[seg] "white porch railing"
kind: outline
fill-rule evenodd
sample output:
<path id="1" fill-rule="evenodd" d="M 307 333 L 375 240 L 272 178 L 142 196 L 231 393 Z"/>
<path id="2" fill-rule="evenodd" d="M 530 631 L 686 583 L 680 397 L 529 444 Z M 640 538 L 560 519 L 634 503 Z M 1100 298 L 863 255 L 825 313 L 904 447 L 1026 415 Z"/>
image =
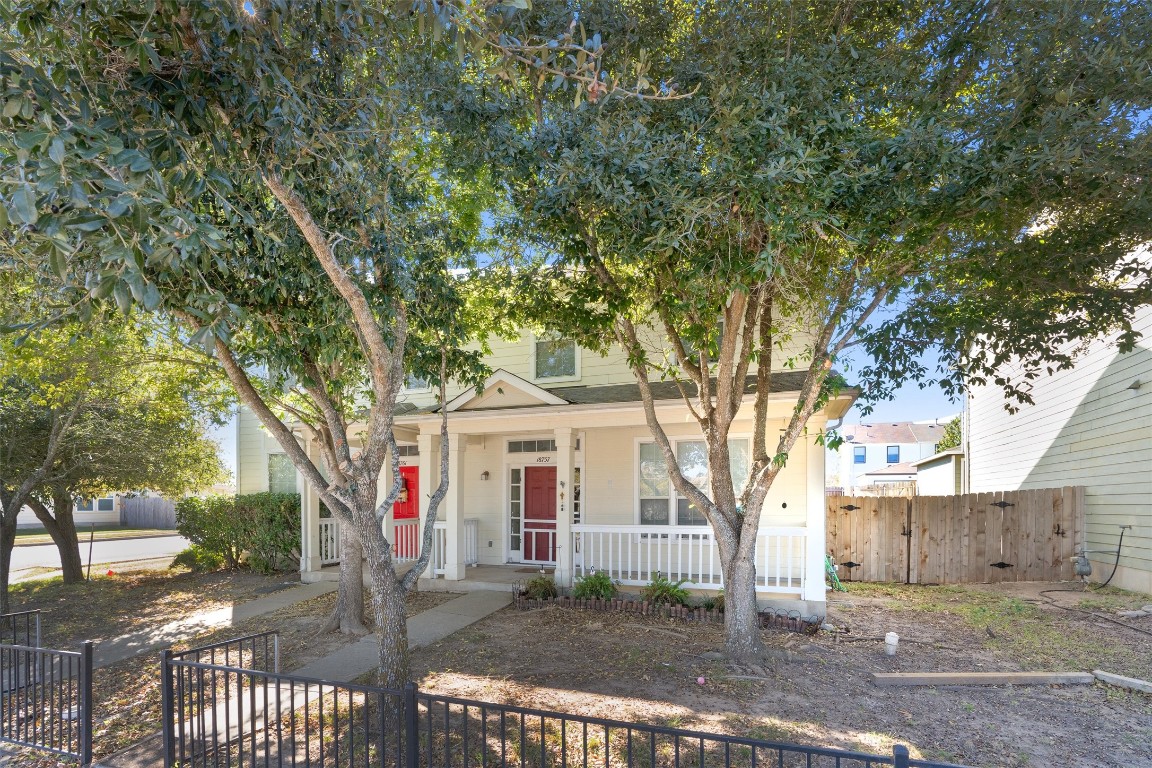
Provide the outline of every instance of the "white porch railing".
<path id="1" fill-rule="evenodd" d="M 341 557 L 339 522 L 333 518 L 324 518 L 319 521 L 319 552 L 322 565 L 338 563 Z"/>
<path id="2" fill-rule="evenodd" d="M 412 562 L 416 560 L 419 552 L 421 529 L 419 519 L 407 519 L 394 522 L 393 556 L 397 562 Z M 322 564 L 327 565 L 341 562 L 339 520 L 326 518 L 319 521 L 319 545 Z M 437 521 L 434 526 L 433 546 L 429 567 L 434 575 L 444 575 L 446 571 L 447 522 Z M 479 561 L 479 520 L 474 518 L 464 519 L 464 565 L 476 565 Z"/>
<path id="3" fill-rule="evenodd" d="M 433 548 L 429 566 L 434 576 L 442 576 L 446 574 L 447 550 L 447 531 L 448 527 L 446 521 L 437 521 L 434 526 Z M 465 518 L 464 523 L 464 566 L 477 565 L 479 561 L 478 554 L 479 520 L 474 518 Z"/>
<path id="4" fill-rule="evenodd" d="M 647 584 L 657 571 L 673 581 L 685 579 L 687 588 L 718 589 L 723 587 L 723 577 L 718 549 L 713 532 L 709 526 L 676 527 L 661 529 L 654 526 L 605 526 L 580 524 L 572 526 L 573 573 L 579 577 L 595 571 L 607 572 L 611 578 L 625 585 L 642 586 Z M 758 592 L 801 594 L 804 588 L 807 532 L 803 527 L 762 528 L 758 533 L 756 551 L 756 588 Z"/>

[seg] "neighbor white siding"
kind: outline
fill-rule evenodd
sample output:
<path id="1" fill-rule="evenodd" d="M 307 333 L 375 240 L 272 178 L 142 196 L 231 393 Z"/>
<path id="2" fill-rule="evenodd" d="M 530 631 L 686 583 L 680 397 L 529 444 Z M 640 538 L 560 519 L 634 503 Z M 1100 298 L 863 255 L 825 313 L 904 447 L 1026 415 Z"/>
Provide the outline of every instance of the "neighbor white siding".
<path id="1" fill-rule="evenodd" d="M 969 481 L 972 492 L 1085 485 L 1087 548 L 1103 550 L 1116 549 L 1121 523 L 1134 526 L 1125 536 L 1120 569 L 1113 584 L 1152 593 L 1152 306 L 1140 310 L 1135 325 L 1145 336 L 1133 352 L 1119 355 L 1112 338 L 1090 344 L 1074 369 L 1039 378 L 1033 384 L 1034 405 L 1024 406 L 1015 414 L 1005 411 L 1002 393 L 996 387 L 974 388 L 970 394 L 968 435 Z M 1111 572 L 1112 556 L 1095 554 L 1096 574 Z"/>

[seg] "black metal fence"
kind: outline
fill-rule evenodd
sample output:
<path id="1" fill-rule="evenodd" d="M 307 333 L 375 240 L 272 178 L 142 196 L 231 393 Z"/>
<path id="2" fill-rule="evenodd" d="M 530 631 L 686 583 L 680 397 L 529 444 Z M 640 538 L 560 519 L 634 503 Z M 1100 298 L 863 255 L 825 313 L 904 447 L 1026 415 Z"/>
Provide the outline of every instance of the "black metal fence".
<path id="1" fill-rule="evenodd" d="M 0 643 L 40 648 L 41 642 L 41 634 L 40 613 L 39 609 L 0 615 Z"/>
<path id="2" fill-rule="evenodd" d="M 421 693 L 412 682 L 400 690 L 303 678 L 260 668 L 270 666 L 267 636 L 257 635 L 235 641 L 229 664 L 211 663 L 212 647 L 179 654 L 163 653 L 164 740 L 168 763 L 182 768 L 248 766 L 427 768 L 697 768 L 870 768 L 877 766 L 956 768 L 943 763 L 911 759 L 905 746 L 896 746 L 892 755 L 875 755 L 581 716 Z"/>
<path id="3" fill-rule="evenodd" d="M 29 747 L 78 758 L 82 765 L 90 765 L 92 752 L 92 690 L 93 644 L 87 641 L 79 652 L 39 648 L 39 616 L 32 617 L 36 612 L 0 616 L 0 624 L 5 640 L 11 638 L 22 642 L 0 643 L 0 741 Z"/>

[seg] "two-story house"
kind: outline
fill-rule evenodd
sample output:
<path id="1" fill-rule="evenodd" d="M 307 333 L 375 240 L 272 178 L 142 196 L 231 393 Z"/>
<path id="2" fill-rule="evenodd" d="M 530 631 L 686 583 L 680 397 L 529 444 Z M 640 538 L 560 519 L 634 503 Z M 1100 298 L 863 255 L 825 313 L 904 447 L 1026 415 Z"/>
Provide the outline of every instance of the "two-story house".
<path id="1" fill-rule="evenodd" d="M 1093 580 L 1102 581 L 1115 574 L 1111 585 L 1152 593 L 1152 305 L 1139 309 L 1132 324 L 1143 335 L 1131 352 L 1120 353 L 1114 335 L 1077 346 L 1075 367 L 1035 378 L 1030 382 L 1032 403 L 1008 411 L 1002 390 L 995 385 L 970 387 L 964 449 L 967 455 L 968 488 L 973 492 L 1082 486 L 1085 490 L 1085 534 L 1075 545 L 1086 549 L 1094 568 Z M 1010 364 L 1003 373 L 1011 376 L 1017 373 Z"/>
<path id="2" fill-rule="evenodd" d="M 881 422 L 845 424 L 837 428 L 844 441 L 830 461 L 830 485 L 841 487 L 847 495 L 862 487 L 889 482 L 910 482 L 916 480 L 917 470 L 913 463 L 937 454 L 937 446 L 951 417 L 923 422 Z"/>
<path id="3" fill-rule="evenodd" d="M 627 585 L 645 585 L 657 571 L 702 590 L 722 587 L 719 555 L 709 527 L 701 514 L 676 493 L 646 424 L 638 388 L 621 351 L 603 356 L 580 348 L 570 338 L 538 337 L 526 331 L 513 341 L 493 340 L 487 362 L 493 371 L 482 389 L 455 386 L 448 391 L 450 489 L 439 514 L 432 565 L 424 576 L 458 582 L 467 579 L 469 588 L 505 588 L 543 568 L 552 571 L 561 586 L 596 568 Z M 847 391 L 811 419 L 807 438 L 792 451 L 765 504 L 757 554 L 758 590 L 762 597 L 806 601 L 818 613 L 824 600 L 824 449 L 814 439 L 828 420 L 842 418 L 855 396 Z M 416 380 L 402 394 L 396 422 L 405 492 L 384 525 L 401 561 L 414 559 L 430 492 L 438 483 L 440 413 L 434 392 Z M 337 577 L 330 564 L 339 560 L 337 521 L 321 517 L 317 494 L 304 488 L 274 439 L 264 433 L 253 415 L 243 411 L 238 422 L 238 491 L 302 490 L 303 581 Z M 674 382 L 654 383 L 658 415 L 673 440 L 681 467 L 689 478 L 701 482 L 708 477 L 699 427 L 690 415 Z M 767 431 L 772 439 L 791 417 L 803 372 L 775 371 Z M 732 430 L 733 463 L 747 462 L 752 443 L 752 390 Z"/>

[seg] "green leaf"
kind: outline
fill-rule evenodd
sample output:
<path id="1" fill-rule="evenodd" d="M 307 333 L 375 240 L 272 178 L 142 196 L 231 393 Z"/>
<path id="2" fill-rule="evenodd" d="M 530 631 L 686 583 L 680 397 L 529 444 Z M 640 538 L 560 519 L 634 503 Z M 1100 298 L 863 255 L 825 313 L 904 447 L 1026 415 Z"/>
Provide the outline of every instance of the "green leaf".
<path id="1" fill-rule="evenodd" d="M 64 143 L 61 137 L 57 136 L 51 141 L 48 152 L 50 159 L 58 165 L 63 165 L 65 153 Z"/>
<path id="2" fill-rule="evenodd" d="M 36 197 L 32 189 L 31 185 L 25 184 L 18 189 L 14 195 L 13 202 L 16 215 L 26 224 L 33 225 L 37 222 L 38 218 L 37 205 Z"/>
<path id="3" fill-rule="evenodd" d="M 5 118 L 12 118 L 19 114 L 22 106 L 22 100 L 19 96 L 8 100 L 5 104 L 1 115 Z"/>

